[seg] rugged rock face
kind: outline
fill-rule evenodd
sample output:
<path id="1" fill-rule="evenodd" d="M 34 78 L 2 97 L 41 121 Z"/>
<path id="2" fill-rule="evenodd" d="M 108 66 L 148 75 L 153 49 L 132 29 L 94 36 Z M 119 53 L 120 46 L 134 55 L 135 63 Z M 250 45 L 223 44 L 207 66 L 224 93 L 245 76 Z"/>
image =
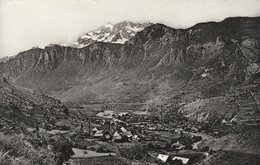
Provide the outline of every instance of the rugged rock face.
<path id="1" fill-rule="evenodd" d="M 227 102 L 227 107 L 231 106 L 233 110 L 226 114 L 226 118 L 231 119 L 237 111 L 253 107 L 252 113 L 258 113 L 257 108 L 259 104 L 259 92 L 260 56 L 260 18 L 242 18 L 230 18 L 218 23 L 213 22 L 198 24 L 188 29 L 174 29 L 161 24 L 155 24 L 147 27 L 141 31 L 124 44 L 120 44 L 96 42 L 83 48 L 77 48 L 54 45 L 41 49 L 33 49 L 20 53 L 14 58 L 5 63 L 0 65 L 1 75 L 20 85 L 48 94 L 68 103 L 80 104 L 98 102 L 119 103 L 140 102 L 158 105 L 163 104 L 191 104 L 179 111 L 188 112 L 195 106 L 200 105 L 197 109 L 200 114 L 212 107 L 203 108 L 205 102 L 219 101 L 211 105 L 215 107 L 223 102 Z M 246 100 L 242 100 L 245 96 L 251 96 Z M 225 101 L 227 99 L 235 101 Z"/>

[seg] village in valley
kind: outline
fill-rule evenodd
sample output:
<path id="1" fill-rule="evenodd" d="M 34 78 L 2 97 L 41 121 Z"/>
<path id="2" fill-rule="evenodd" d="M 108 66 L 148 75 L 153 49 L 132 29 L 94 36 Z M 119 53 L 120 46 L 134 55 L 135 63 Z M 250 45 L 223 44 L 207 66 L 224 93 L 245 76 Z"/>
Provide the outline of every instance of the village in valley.
<path id="1" fill-rule="evenodd" d="M 46 148 L 51 150 L 53 147 L 53 143 L 61 138 L 66 138 L 72 145 L 72 149 L 74 153 L 64 164 L 70 165 L 75 164 L 95 164 L 99 163 L 106 164 L 113 164 L 116 160 L 117 164 L 193 164 L 206 158 L 214 152 L 207 146 L 197 147 L 210 137 L 217 137 L 221 134 L 225 134 L 233 123 L 225 123 L 219 124 L 216 120 L 216 123 L 201 123 L 193 122 L 187 119 L 173 107 L 163 107 L 163 111 L 158 111 L 151 109 L 146 109 L 138 111 L 109 109 L 104 105 L 94 110 L 90 110 L 93 106 L 88 107 L 83 106 L 81 107 L 72 107 L 67 109 L 66 114 L 63 112 L 58 112 L 50 117 L 45 116 L 48 122 L 43 121 L 34 128 L 26 128 L 29 133 L 40 141 Z M 42 118 L 42 114 L 37 114 L 36 117 Z M 215 131 L 216 126 L 218 131 Z"/>
<path id="2" fill-rule="evenodd" d="M 0 0 L 0 165 L 260 165 L 260 0 L 210 0 L 166 0 L 162 1 L 152 0 L 54 0 L 37 0 L 26 3 L 16 0 Z"/>

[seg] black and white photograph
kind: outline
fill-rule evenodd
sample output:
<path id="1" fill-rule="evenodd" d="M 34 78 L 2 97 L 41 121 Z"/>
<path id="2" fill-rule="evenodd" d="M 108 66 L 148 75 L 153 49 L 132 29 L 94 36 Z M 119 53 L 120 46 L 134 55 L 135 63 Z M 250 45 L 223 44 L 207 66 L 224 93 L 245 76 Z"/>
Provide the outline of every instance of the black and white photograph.
<path id="1" fill-rule="evenodd" d="M 0 0 L 0 165 L 260 165 L 260 0 Z"/>

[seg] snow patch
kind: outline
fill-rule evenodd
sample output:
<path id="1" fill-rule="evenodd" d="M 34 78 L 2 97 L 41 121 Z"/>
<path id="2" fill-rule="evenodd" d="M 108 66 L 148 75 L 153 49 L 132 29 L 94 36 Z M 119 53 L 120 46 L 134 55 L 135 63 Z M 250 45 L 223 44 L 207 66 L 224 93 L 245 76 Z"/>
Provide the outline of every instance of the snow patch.
<path id="1" fill-rule="evenodd" d="M 83 39 L 90 39 L 92 37 L 90 36 L 87 34 L 88 35 L 84 35 L 79 38 Z"/>
<path id="2" fill-rule="evenodd" d="M 123 39 L 120 39 L 114 42 L 114 43 L 118 43 L 123 44 L 127 41 L 129 40 L 125 38 L 121 38 Z"/>
<path id="3" fill-rule="evenodd" d="M 80 44 L 77 42 L 75 43 L 62 44 L 58 44 L 61 46 L 68 47 L 81 48 L 85 47 L 88 45 Z"/>
<path id="4" fill-rule="evenodd" d="M 133 27 L 128 26 L 128 27 L 125 28 L 134 32 L 137 32 L 143 30 L 143 28 Z"/>
<path id="5" fill-rule="evenodd" d="M 112 24 L 108 24 L 104 26 L 104 27 L 112 29 L 114 26 Z"/>

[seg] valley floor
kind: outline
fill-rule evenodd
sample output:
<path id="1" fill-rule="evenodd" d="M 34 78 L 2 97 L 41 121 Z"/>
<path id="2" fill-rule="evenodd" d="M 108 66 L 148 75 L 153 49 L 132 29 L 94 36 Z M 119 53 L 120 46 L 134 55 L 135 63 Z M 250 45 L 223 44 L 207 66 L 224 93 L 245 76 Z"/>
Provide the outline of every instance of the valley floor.
<path id="1" fill-rule="evenodd" d="M 61 122 L 58 124 L 63 124 L 69 127 L 67 132 L 60 131 L 61 134 L 71 140 L 73 144 L 75 154 L 67 164 L 80 164 L 94 161 L 95 163 L 105 164 L 111 160 L 110 164 L 175 164 L 179 162 L 173 159 L 177 157 L 183 158 L 188 160 L 188 164 L 225 164 L 228 162 L 237 162 L 234 164 L 256 164 L 260 160 L 259 149 L 260 144 L 258 138 L 259 134 L 253 137 L 252 132 L 259 133 L 258 123 L 250 124 L 246 123 L 205 123 L 191 122 L 177 112 L 169 111 L 162 115 L 147 111 L 143 111 L 144 113 L 122 110 L 106 110 L 94 109 L 90 110 L 85 108 L 70 108 L 71 120 Z M 221 158 L 226 153 L 231 156 Z M 241 161 L 237 160 L 240 154 L 242 157 Z M 113 163 L 114 158 L 119 160 Z M 162 156 L 168 157 L 166 161 Z M 252 137 L 254 140 L 252 144 Z"/>
<path id="2" fill-rule="evenodd" d="M 36 128 L 32 127 L 27 127 L 27 131 L 30 135 L 31 139 L 38 139 L 42 147 L 50 151 L 52 150 L 54 141 L 58 141 L 61 137 L 65 138 L 71 142 L 74 154 L 64 163 L 68 165 L 97 164 L 101 165 L 112 164 L 116 165 L 131 164 L 194 164 L 198 165 L 221 164 L 259 164 L 260 160 L 260 125 L 257 121 L 253 122 L 243 122 L 239 123 L 231 122 L 216 123 L 212 122 L 203 123 L 190 121 L 177 111 L 170 110 L 171 108 L 165 109 L 160 111 L 144 110 L 133 111 L 103 108 L 99 105 L 96 109 L 91 105 L 91 109 L 86 106 L 69 108 L 68 116 L 64 115 L 55 118 L 54 123 L 47 122 L 39 124 Z M 8 120 L 2 119 L 0 125 L 8 124 Z M 0 132 L 6 132 L 7 128 L 2 127 Z M 46 141 L 43 145 L 42 141 Z"/>

